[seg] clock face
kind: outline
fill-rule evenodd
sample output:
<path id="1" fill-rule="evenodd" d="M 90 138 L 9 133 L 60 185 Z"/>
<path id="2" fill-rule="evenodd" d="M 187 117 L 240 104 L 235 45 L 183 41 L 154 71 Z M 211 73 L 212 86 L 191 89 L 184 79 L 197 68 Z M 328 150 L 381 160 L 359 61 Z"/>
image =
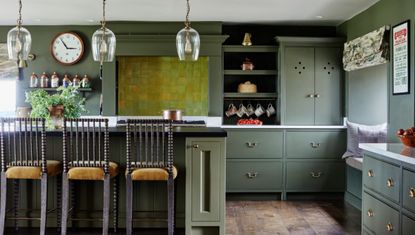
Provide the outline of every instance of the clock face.
<path id="1" fill-rule="evenodd" d="M 61 33 L 56 36 L 53 40 L 51 46 L 51 52 L 53 57 L 59 62 L 66 65 L 76 64 L 82 58 L 84 51 L 84 44 L 80 36 L 75 33 L 69 32 L 64 32 L 66 33 Z"/>

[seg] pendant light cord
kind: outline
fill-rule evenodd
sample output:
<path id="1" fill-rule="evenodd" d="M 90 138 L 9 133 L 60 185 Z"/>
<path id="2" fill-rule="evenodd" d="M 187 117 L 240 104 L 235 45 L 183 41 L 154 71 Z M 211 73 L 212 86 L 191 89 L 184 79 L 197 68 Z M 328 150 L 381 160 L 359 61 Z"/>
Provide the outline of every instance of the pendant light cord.
<path id="1" fill-rule="evenodd" d="M 189 15 L 190 11 L 190 5 L 189 0 L 187 0 L 187 11 L 185 23 L 186 28 L 189 29 L 190 27 Z"/>
<path id="2" fill-rule="evenodd" d="M 105 28 L 106 24 L 106 17 L 105 19 L 106 15 L 105 7 L 106 3 L 106 0 L 103 0 L 102 10 L 103 12 L 103 17 L 101 23 L 102 28 Z"/>
<path id="3" fill-rule="evenodd" d="M 103 12 L 103 17 L 101 23 L 101 27 L 103 31 L 102 35 L 101 42 L 103 42 L 105 41 L 106 21 L 106 12 L 105 10 L 106 0 L 103 0 L 102 10 Z M 104 53 L 101 52 L 100 61 L 100 78 L 102 81 L 102 73 L 104 57 Z"/>
<path id="4" fill-rule="evenodd" d="M 17 25 L 19 29 L 20 29 L 20 28 L 22 24 L 22 13 L 21 15 L 22 7 L 22 2 L 23 1 L 19 0 L 19 5 L 18 16 Z"/>

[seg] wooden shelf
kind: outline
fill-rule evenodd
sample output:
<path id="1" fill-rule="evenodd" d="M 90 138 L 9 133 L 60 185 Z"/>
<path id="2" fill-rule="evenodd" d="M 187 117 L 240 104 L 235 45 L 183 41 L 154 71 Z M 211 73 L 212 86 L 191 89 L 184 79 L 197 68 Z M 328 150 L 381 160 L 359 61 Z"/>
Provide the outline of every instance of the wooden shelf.
<path id="1" fill-rule="evenodd" d="M 42 89 L 40 90 L 51 91 L 57 91 L 57 88 L 50 88 L 34 87 L 30 87 L 26 89 L 29 90 L 38 90 Z M 83 92 L 91 92 L 92 90 L 92 88 L 78 88 L 78 91 Z"/>
<path id="2" fill-rule="evenodd" d="M 223 47 L 223 51 L 226 52 L 254 52 L 252 53 L 259 52 L 269 53 L 272 52 L 277 53 L 278 46 L 250 46 L 228 45 L 224 45 Z"/>
<path id="3" fill-rule="evenodd" d="M 277 93 L 239 93 L 235 92 L 237 93 L 224 93 L 224 97 L 227 98 L 251 98 L 253 99 L 258 98 L 264 98 L 275 99 L 278 97 Z"/>
<path id="4" fill-rule="evenodd" d="M 277 75 L 277 70 L 224 70 L 224 75 Z"/>

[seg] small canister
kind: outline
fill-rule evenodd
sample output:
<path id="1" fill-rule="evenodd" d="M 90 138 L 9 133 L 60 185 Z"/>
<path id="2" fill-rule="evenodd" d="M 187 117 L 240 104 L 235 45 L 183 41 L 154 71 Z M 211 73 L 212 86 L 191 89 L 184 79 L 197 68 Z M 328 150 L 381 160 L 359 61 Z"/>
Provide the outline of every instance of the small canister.
<path id="1" fill-rule="evenodd" d="M 67 74 L 65 74 L 63 80 L 62 84 L 65 88 L 71 85 L 72 83 Z"/>
<path id="2" fill-rule="evenodd" d="M 40 87 L 45 88 L 47 88 L 49 85 L 49 77 L 47 76 L 45 72 L 43 72 L 40 79 Z"/>
<path id="3" fill-rule="evenodd" d="M 90 86 L 90 79 L 86 76 L 88 75 L 84 75 L 84 76 L 81 82 L 81 87 L 84 88 L 89 88 Z"/>
<path id="4" fill-rule="evenodd" d="M 33 88 L 38 87 L 39 85 L 39 79 L 37 75 L 33 72 L 31 76 L 30 77 L 30 87 Z"/>
<path id="5" fill-rule="evenodd" d="M 80 86 L 81 81 L 78 75 L 75 75 L 75 76 L 72 81 L 72 85 L 75 86 Z"/>
<path id="6" fill-rule="evenodd" d="M 57 74 L 55 73 L 57 72 L 53 72 L 53 73 L 51 77 L 51 86 L 52 88 L 56 88 L 59 87 L 59 78 Z"/>

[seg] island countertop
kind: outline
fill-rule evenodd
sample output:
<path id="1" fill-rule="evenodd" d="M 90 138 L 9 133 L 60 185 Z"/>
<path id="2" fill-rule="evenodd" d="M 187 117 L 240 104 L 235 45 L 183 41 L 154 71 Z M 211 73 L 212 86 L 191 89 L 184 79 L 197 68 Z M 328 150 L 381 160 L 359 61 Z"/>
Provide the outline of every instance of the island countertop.
<path id="1" fill-rule="evenodd" d="M 388 160 L 397 163 L 402 163 L 405 165 L 410 165 L 415 167 L 415 148 L 408 147 L 400 143 L 363 143 L 359 144 L 359 148 L 363 149 L 365 151 L 376 154 L 384 158 L 388 158 Z"/>
<path id="2" fill-rule="evenodd" d="M 178 127 L 173 127 L 173 136 L 176 137 L 227 137 L 227 133 L 224 129 L 217 127 L 186 127 L 180 126 Z M 124 126 L 119 126 L 115 127 L 109 127 L 109 135 L 112 136 L 125 136 L 126 131 L 126 127 Z M 47 132 L 47 136 L 57 136 L 62 135 L 62 129 L 58 129 L 60 130 L 48 130 Z"/>

